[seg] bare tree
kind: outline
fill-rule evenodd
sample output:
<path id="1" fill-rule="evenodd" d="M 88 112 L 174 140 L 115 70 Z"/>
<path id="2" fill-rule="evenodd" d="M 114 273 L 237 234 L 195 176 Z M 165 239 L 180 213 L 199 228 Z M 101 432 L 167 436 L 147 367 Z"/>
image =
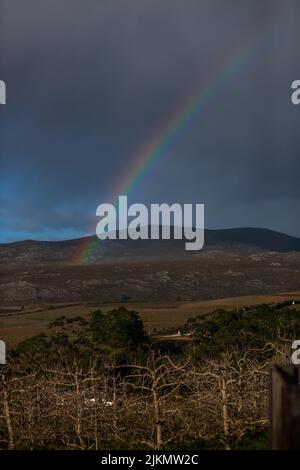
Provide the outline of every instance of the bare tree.
<path id="1" fill-rule="evenodd" d="M 15 445 L 14 444 L 14 435 L 11 420 L 11 414 L 9 400 L 9 388 L 6 381 L 4 372 L 1 375 L 2 386 L 1 389 L 3 412 L 2 418 L 4 419 L 6 425 L 7 431 L 7 437 L 8 449 L 13 450 Z"/>
<path id="2" fill-rule="evenodd" d="M 189 358 L 173 358 L 168 355 L 162 355 L 150 348 L 146 353 L 122 366 L 110 365 L 99 367 L 93 362 L 84 367 L 75 361 L 39 373 L 27 374 L 19 370 L 7 374 L 0 382 L 0 447 L 5 448 L 42 448 L 99 449 L 111 446 L 130 446 L 143 445 L 155 449 L 165 448 L 172 442 L 187 440 L 217 440 L 228 449 L 236 446 L 248 432 L 267 425 L 268 413 L 269 369 L 275 353 L 286 360 L 280 344 L 269 344 L 262 350 L 237 351 L 232 349 L 215 358 L 208 359 L 195 363 Z"/>
<path id="3" fill-rule="evenodd" d="M 202 433 L 211 436 L 221 435 L 226 449 L 231 448 L 231 441 L 236 441 L 242 438 L 245 433 L 257 426 L 267 424 L 268 367 L 266 362 L 262 363 L 254 359 L 250 351 L 242 353 L 236 351 L 224 352 L 218 360 L 213 359 L 207 360 L 198 367 L 190 371 L 190 381 L 194 397 L 206 426 L 202 429 Z"/>
<path id="4" fill-rule="evenodd" d="M 161 355 L 150 348 L 147 357 L 145 364 L 137 363 L 130 364 L 129 366 L 132 371 L 126 378 L 127 385 L 139 396 L 139 406 L 143 406 L 148 413 L 152 427 L 150 435 L 148 439 L 143 440 L 150 448 L 159 449 L 177 438 L 184 433 L 182 429 L 178 429 L 174 435 L 174 428 L 172 425 L 172 433 L 168 424 L 175 415 L 180 415 L 180 408 L 178 403 L 175 398 L 176 394 L 185 386 L 185 376 L 189 360 L 183 364 L 175 364 L 168 355 Z M 169 434 L 169 437 L 164 437 Z"/>

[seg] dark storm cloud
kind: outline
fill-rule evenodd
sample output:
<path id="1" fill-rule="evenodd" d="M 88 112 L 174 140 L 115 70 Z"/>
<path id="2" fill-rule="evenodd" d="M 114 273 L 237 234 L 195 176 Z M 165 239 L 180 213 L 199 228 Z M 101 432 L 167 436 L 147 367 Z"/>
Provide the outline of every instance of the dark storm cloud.
<path id="1" fill-rule="evenodd" d="M 63 237 L 67 231 L 75 235 L 91 232 L 94 228 L 95 207 L 109 197 L 139 149 L 195 88 L 200 89 L 217 75 L 226 62 L 266 33 L 266 43 L 244 69 L 220 91 L 208 109 L 194 119 L 185 133 L 149 173 L 132 198 L 142 202 L 160 201 L 203 202 L 207 205 L 206 218 L 208 226 L 262 225 L 300 235 L 300 226 L 296 216 L 299 205 L 300 188 L 298 184 L 300 139 L 297 130 L 300 117 L 300 110 L 290 104 L 290 85 L 300 74 L 297 45 L 300 35 L 297 22 L 300 8 L 298 0 L 225 0 L 81 0 L 0 0 L 0 78 L 6 80 L 8 89 L 8 105 L 1 108 L 1 161 L 1 215 L 4 228 L 2 238 L 6 240 L 32 236 Z"/>

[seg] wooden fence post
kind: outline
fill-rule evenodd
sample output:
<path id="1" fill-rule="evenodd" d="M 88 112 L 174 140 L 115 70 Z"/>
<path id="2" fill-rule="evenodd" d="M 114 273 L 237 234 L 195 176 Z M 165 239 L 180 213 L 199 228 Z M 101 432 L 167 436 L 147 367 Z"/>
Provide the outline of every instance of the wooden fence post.
<path id="1" fill-rule="evenodd" d="M 296 367 L 290 367 L 274 366 L 272 371 L 271 380 L 270 415 L 271 439 L 271 446 L 273 450 L 277 450 L 300 449 L 300 398 L 299 369 Z"/>

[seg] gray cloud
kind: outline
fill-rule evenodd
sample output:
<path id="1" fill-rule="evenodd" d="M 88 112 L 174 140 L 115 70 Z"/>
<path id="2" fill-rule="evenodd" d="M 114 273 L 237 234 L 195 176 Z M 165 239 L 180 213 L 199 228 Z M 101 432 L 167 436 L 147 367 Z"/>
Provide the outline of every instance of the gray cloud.
<path id="1" fill-rule="evenodd" d="M 168 119 L 193 90 L 200 90 L 217 76 L 229 59 L 256 42 L 262 33 L 268 38 L 241 71 L 222 88 L 203 112 L 196 115 L 183 135 L 148 173 L 131 198 L 143 202 L 160 200 L 204 202 L 207 206 L 207 223 L 212 227 L 251 225 L 262 225 L 300 235 L 300 224 L 295 216 L 299 203 L 299 131 L 300 108 L 292 106 L 289 98 L 291 81 L 300 77 L 298 20 L 300 7 L 298 0 L 225 0 L 43 0 L 0 0 L 0 77 L 6 80 L 8 88 L 8 105 L 1 108 L 0 188 L 6 232 L 16 239 L 19 233 L 40 234 L 45 226 L 56 238 L 61 230 L 68 229 L 87 234 L 93 224 L 96 205 L 109 197 L 127 171 L 138 150 Z"/>

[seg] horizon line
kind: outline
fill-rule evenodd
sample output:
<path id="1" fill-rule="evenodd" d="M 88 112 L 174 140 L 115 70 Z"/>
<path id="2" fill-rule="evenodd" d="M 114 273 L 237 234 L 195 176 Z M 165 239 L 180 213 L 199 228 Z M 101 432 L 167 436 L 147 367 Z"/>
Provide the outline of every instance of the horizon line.
<path id="1" fill-rule="evenodd" d="M 18 240 L 8 241 L 0 241 L 0 245 L 5 245 L 21 243 L 27 242 L 50 243 L 54 243 L 69 242 L 79 240 L 88 239 L 93 237 L 98 238 L 96 234 L 92 233 L 93 234 L 80 235 L 73 238 L 53 239 L 42 239 L 26 238 Z M 292 235 L 282 231 L 266 227 L 248 226 L 236 226 L 238 227 L 218 228 L 204 228 L 204 232 L 209 231 L 221 231 L 244 230 L 250 230 L 267 231 L 275 233 L 286 236 L 290 238 L 298 239 L 300 242 L 300 236 Z M 158 227 L 162 227 L 161 223 Z M 171 228 L 174 227 L 174 225 L 171 225 Z M 117 229 L 116 233 L 120 232 Z M 151 224 L 148 224 L 149 228 Z M 100 241 L 106 241 L 98 239 Z M 194 227 L 191 228 L 195 229 Z"/>

